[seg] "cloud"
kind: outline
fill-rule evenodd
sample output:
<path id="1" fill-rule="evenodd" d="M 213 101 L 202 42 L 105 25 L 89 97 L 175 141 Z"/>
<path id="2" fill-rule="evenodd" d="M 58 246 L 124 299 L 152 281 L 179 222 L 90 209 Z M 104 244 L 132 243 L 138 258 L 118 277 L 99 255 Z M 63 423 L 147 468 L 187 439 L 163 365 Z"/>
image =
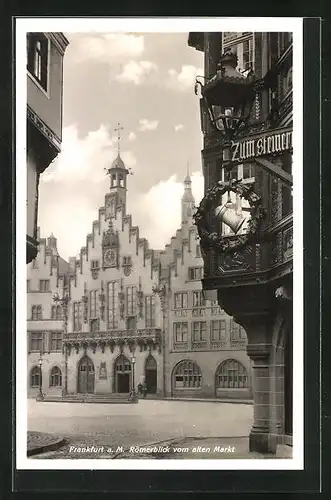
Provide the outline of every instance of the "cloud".
<path id="1" fill-rule="evenodd" d="M 196 205 L 198 205 L 202 199 L 204 195 L 204 178 L 201 170 L 197 171 L 196 171 L 191 174 L 192 187 L 193 197 L 194 195 Z"/>
<path id="2" fill-rule="evenodd" d="M 184 129 L 184 128 L 183 124 L 178 124 L 174 126 L 174 129 L 176 132 Z"/>
<path id="3" fill-rule="evenodd" d="M 127 168 L 131 168 L 135 166 L 137 163 L 136 157 L 134 155 L 131 151 L 125 151 L 122 153 L 121 151 L 121 156 Z"/>
<path id="4" fill-rule="evenodd" d="M 168 70 L 168 77 L 167 86 L 174 90 L 181 91 L 185 91 L 189 89 L 193 91 L 195 79 L 197 75 L 203 75 L 203 70 L 192 65 L 182 65 L 181 69 L 179 72 L 172 68 Z"/>
<path id="5" fill-rule="evenodd" d="M 77 125 L 73 124 L 63 129 L 62 151 L 52 164 L 41 177 L 41 182 L 60 182 L 65 185 L 82 180 L 88 180 L 89 182 L 98 183 L 106 178 L 104 168 L 109 167 L 111 163 L 117 154 L 117 139 L 110 136 L 106 125 L 100 125 L 99 129 L 89 132 L 85 137 L 79 138 Z M 135 165 L 136 159 L 131 151 L 123 151 L 121 154 L 128 167 Z"/>
<path id="6" fill-rule="evenodd" d="M 77 195 L 73 198 L 68 200 L 60 199 L 60 202 L 47 204 L 47 210 L 40 211 L 38 215 L 38 222 L 41 229 L 41 233 L 47 237 L 52 233 L 58 238 L 57 245 L 59 253 L 62 258 L 67 259 L 71 256 L 77 255 L 82 247 L 86 244 L 86 235 L 91 232 L 93 220 L 97 219 L 98 212 L 92 207 L 88 196 Z"/>
<path id="7" fill-rule="evenodd" d="M 163 249 L 165 244 L 169 242 L 171 237 L 175 235 L 176 231 L 180 226 L 181 218 L 181 199 L 184 189 L 183 182 L 178 180 L 176 175 L 172 175 L 169 179 L 162 181 L 150 188 L 147 193 L 137 195 L 134 199 L 129 200 L 129 207 L 134 219 L 134 223 L 139 225 L 140 229 L 140 234 L 148 239 L 151 248 L 158 249 Z M 203 176 L 201 171 L 192 173 L 192 189 L 197 205 L 203 196 Z"/>
<path id="8" fill-rule="evenodd" d="M 114 34 L 109 33 L 105 34 L 69 34 L 70 43 L 67 50 L 70 51 L 72 61 L 77 62 L 83 62 L 89 60 L 94 60 L 103 62 L 109 64 L 114 60 L 119 60 L 125 57 L 139 57 L 144 51 L 144 36 L 131 34 L 119 33 Z"/>
<path id="9" fill-rule="evenodd" d="M 131 82 L 137 85 L 142 84 L 151 73 L 157 71 L 157 66 L 153 62 L 147 61 L 142 61 L 138 62 L 131 60 L 123 66 L 123 69 L 121 74 L 115 76 L 116 80 L 123 82 Z"/>
<path id="10" fill-rule="evenodd" d="M 136 140 L 137 137 L 135 133 L 134 132 L 130 132 L 128 137 L 129 141 L 133 141 Z"/>
<path id="11" fill-rule="evenodd" d="M 140 119 L 139 122 L 139 130 L 141 131 L 154 130 L 158 127 L 159 121 L 157 120 L 152 121 L 147 119 Z"/>

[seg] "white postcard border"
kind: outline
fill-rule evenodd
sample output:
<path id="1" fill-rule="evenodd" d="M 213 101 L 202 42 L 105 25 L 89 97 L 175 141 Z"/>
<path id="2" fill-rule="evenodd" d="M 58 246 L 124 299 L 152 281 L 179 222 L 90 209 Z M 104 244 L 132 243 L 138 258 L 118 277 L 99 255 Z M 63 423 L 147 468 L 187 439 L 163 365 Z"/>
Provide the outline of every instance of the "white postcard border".
<path id="1" fill-rule="evenodd" d="M 153 470 L 302 470 L 304 465 L 304 439 L 303 424 L 304 420 L 303 391 L 303 258 L 303 18 L 191 18 L 180 18 L 16 18 L 16 211 L 16 401 L 16 464 L 18 470 L 61 470 L 65 469 L 90 470 L 118 470 L 122 469 Z M 43 459 L 34 460 L 26 457 L 27 445 L 27 337 L 26 320 L 27 316 L 26 297 L 26 195 L 27 191 L 26 170 L 26 35 L 28 31 L 57 32 L 134 32 L 138 33 L 149 32 L 177 33 L 181 32 L 244 31 L 266 32 L 289 31 L 293 32 L 293 206 L 295 216 L 293 226 L 294 247 L 293 252 L 294 269 L 293 292 L 293 343 L 295 347 L 293 357 L 293 459 L 233 459 L 161 460 L 59 459 L 55 460 Z"/>

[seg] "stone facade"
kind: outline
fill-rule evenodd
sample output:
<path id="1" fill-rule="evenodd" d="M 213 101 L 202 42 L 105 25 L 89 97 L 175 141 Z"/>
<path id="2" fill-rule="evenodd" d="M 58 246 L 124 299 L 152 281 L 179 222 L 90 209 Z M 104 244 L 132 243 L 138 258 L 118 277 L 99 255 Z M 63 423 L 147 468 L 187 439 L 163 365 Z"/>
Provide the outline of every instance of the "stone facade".
<path id="1" fill-rule="evenodd" d="M 99 210 L 99 219 L 95 221 L 78 258 L 70 258 L 67 264 L 57 255 L 56 238 L 41 239 L 38 256 L 28 267 L 28 346 L 28 390 L 30 397 L 38 394 L 38 359 L 42 357 L 42 389 L 44 393 L 61 395 L 83 393 L 106 394 L 128 393 L 132 388 L 134 369 L 134 385 L 146 383 L 148 393 L 157 396 L 220 398 L 250 398 L 250 363 L 246 353 L 246 333 L 216 305 L 201 297 L 201 273 L 203 261 L 200 255 L 196 229 L 192 221 L 194 206 L 190 176 L 185 177 L 181 227 L 162 252 L 150 249 L 146 239 L 140 237 L 139 228 L 132 225 L 132 217 L 126 213 L 126 181 L 128 172 L 121 158 L 117 157 L 108 171 L 110 178 L 110 187 L 103 206 Z M 179 339 L 178 323 L 187 323 L 187 335 Z M 69 298 L 66 313 L 59 305 L 67 293 Z M 61 340 L 55 345 L 56 332 L 61 332 Z M 53 301 L 54 293 L 58 293 L 60 301 Z M 195 363 L 194 367 L 185 363 L 186 359 Z M 189 375 L 192 368 L 200 373 Z M 58 367 L 61 376 L 55 375 Z M 49 344 L 53 333 L 53 345 Z"/>
<path id="2" fill-rule="evenodd" d="M 169 261 L 169 254 L 174 253 L 173 264 L 170 268 L 170 288 L 168 296 L 168 329 L 166 357 L 166 395 L 174 397 L 223 398 L 251 398 L 250 383 L 250 361 L 246 353 L 247 338 L 244 329 L 238 325 L 218 305 L 217 300 L 211 301 L 204 298 L 202 292 L 203 260 L 201 256 L 197 230 L 192 218 L 194 201 L 189 176 L 185 180 L 185 189 L 182 201 L 182 225 L 161 256 L 161 261 Z M 190 375 L 190 370 L 198 371 L 199 375 Z M 239 375 L 240 369 L 244 375 Z"/>
<path id="3" fill-rule="evenodd" d="M 38 249 L 37 232 L 38 194 L 40 176 L 59 153 L 61 147 L 62 131 L 63 58 L 68 41 L 62 33 L 27 33 L 27 40 L 27 263 L 29 263 L 36 257 Z"/>

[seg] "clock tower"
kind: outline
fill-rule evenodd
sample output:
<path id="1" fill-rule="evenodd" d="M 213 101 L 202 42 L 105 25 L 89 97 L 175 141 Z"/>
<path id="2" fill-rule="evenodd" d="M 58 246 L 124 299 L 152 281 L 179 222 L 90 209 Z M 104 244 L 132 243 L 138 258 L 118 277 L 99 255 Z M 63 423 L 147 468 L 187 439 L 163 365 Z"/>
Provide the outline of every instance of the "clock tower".
<path id="1" fill-rule="evenodd" d="M 120 131 L 124 129 L 119 124 L 115 130 L 118 134 L 118 147 L 117 156 L 112 163 L 110 168 L 107 169 L 107 174 L 110 178 L 110 185 L 109 192 L 106 196 L 106 218 L 115 217 L 116 215 L 116 208 L 121 205 L 124 215 L 126 211 L 126 204 L 127 176 L 129 172 L 124 163 L 120 155 L 120 139 L 121 141 Z"/>

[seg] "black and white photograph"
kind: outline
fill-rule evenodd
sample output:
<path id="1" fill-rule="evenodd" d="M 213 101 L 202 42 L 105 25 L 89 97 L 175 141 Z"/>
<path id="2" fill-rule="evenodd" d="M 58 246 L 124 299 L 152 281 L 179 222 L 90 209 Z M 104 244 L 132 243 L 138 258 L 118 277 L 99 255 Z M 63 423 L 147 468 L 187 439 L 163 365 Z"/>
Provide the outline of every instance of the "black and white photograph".
<path id="1" fill-rule="evenodd" d="M 16 114 L 17 210 L 16 452 L 18 469 L 303 469 L 303 369 L 302 124 L 302 18 L 213 18 L 137 19 L 29 18 L 16 20 Z"/>

